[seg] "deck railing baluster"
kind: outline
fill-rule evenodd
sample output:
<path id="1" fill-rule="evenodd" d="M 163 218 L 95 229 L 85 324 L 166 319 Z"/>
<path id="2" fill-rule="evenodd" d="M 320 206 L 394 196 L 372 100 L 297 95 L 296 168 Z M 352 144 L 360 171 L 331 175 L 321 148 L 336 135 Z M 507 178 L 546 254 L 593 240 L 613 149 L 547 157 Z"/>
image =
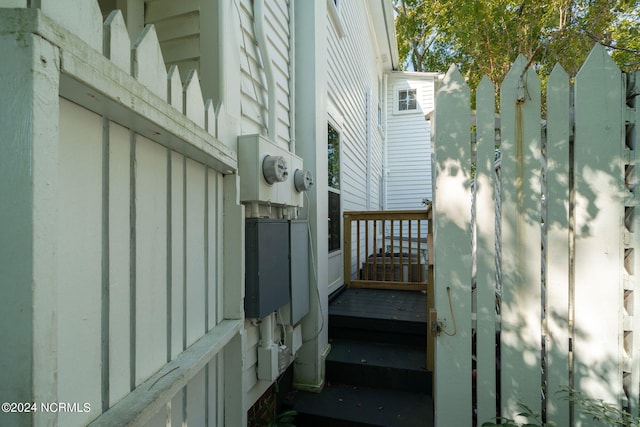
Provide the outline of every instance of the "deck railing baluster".
<path id="1" fill-rule="evenodd" d="M 423 266 L 421 252 L 424 226 L 423 228 L 420 221 L 427 221 L 425 238 L 428 247 L 431 238 L 430 233 L 431 209 L 419 211 L 378 211 L 344 212 L 345 236 L 344 248 L 345 282 L 350 287 L 384 288 L 402 290 L 427 290 L 429 279 L 433 276 L 431 272 L 432 262 L 427 259 L 428 266 Z M 351 262 L 354 245 L 356 254 L 356 268 L 359 273 L 353 275 Z M 378 232 L 381 238 L 381 247 L 378 246 Z M 355 230 L 352 230 L 352 221 L 356 221 Z M 424 267 L 430 273 L 425 275 Z M 408 246 L 405 253 L 405 240 Z M 385 230 L 388 225 L 391 231 Z M 397 238 L 400 244 L 394 243 Z M 356 243 L 351 242 L 355 237 Z M 417 220 L 417 227 L 413 222 Z M 407 273 L 403 272 L 407 267 Z"/>

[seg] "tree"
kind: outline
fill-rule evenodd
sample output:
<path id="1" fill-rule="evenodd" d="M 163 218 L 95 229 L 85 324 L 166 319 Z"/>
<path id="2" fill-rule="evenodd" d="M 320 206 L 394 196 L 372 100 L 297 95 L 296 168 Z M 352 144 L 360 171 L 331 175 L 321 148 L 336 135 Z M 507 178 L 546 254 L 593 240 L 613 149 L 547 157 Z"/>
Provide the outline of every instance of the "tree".
<path id="1" fill-rule="evenodd" d="M 571 76 L 576 73 L 596 41 L 611 49 L 612 57 L 623 70 L 637 68 L 640 63 L 640 0 L 474 0 L 462 1 L 440 0 L 395 0 L 396 20 L 396 30 L 401 58 L 407 58 L 403 68 L 418 71 L 432 71 L 445 72 L 451 63 L 456 63 L 473 88 L 485 74 L 495 82 L 500 82 L 518 54 L 523 54 L 541 74 L 548 74 L 556 62 L 560 62 Z"/>

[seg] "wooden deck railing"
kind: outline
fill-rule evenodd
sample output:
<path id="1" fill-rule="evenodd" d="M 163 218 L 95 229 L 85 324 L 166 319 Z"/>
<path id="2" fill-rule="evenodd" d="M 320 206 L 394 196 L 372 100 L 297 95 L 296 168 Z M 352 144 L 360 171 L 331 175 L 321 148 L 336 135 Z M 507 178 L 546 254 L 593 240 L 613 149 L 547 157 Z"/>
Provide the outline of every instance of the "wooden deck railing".
<path id="1" fill-rule="evenodd" d="M 430 206 L 427 210 L 409 211 L 353 211 L 344 213 L 344 274 L 346 286 L 352 287 L 405 290 L 428 290 L 428 284 L 433 284 L 432 253 L 432 236 L 431 211 Z"/>

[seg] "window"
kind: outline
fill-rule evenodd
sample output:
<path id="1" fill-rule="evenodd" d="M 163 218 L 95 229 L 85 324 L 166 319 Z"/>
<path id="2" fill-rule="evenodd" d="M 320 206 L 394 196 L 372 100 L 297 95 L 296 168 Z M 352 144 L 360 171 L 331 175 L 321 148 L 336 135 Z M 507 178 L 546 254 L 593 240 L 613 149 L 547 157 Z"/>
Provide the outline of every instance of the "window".
<path id="1" fill-rule="evenodd" d="M 341 246 L 341 227 L 340 174 L 340 135 L 336 129 L 329 124 L 328 127 L 328 139 L 327 151 L 328 159 L 328 206 L 329 210 L 328 223 L 328 242 L 329 252 L 339 250 Z"/>
<path id="2" fill-rule="evenodd" d="M 416 89 L 403 89 L 398 91 L 398 111 L 408 111 L 417 109 L 417 102 Z"/>

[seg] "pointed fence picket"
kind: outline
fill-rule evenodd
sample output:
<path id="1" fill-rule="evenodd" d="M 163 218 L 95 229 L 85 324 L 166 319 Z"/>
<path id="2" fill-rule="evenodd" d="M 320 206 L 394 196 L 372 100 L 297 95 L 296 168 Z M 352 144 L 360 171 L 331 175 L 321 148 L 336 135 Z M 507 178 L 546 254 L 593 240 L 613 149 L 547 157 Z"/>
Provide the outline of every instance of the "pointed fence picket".
<path id="1" fill-rule="evenodd" d="M 639 308 L 638 276 L 634 269 L 638 256 L 638 217 L 635 213 L 638 73 L 622 74 L 602 46 L 595 46 L 571 86 L 568 74 L 558 64 L 547 79 L 546 106 L 541 105 L 541 81 L 525 58 L 518 57 L 500 87 L 500 113 L 495 113 L 494 85 L 485 77 L 477 88 L 475 122 L 470 119 L 469 90 L 455 67 L 446 74 L 436 98 L 434 157 L 436 192 L 434 199 L 435 277 L 436 338 L 435 393 L 436 425 L 478 425 L 501 417 L 526 422 L 521 413 L 524 406 L 540 416 L 527 421 L 557 425 L 599 425 L 575 399 L 561 399 L 556 394 L 571 387 L 587 398 L 604 401 L 637 417 L 640 388 L 639 317 L 633 313 Z M 471 152 L 476 152 L 475 165 L 470 164 Z M 456 334 L 447 334 L 456 322 Z"/>

